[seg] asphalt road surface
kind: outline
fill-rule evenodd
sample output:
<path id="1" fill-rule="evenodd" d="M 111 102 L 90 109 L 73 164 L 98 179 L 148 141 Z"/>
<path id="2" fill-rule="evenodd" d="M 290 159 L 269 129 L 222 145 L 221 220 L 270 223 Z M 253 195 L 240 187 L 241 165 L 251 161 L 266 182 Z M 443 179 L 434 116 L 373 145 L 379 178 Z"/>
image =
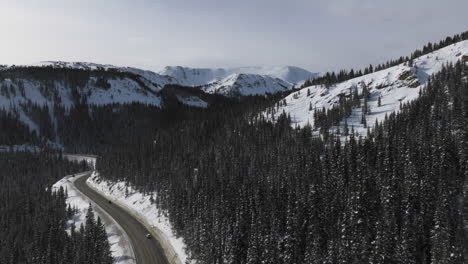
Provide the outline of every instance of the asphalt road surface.
<path id="1" fill-rule="evenodd" d="M 111 216 L 124 230 L 127 234 L 129 238 L 133 248 L 136 260 L 138 264 L 169 264 L 167 259 L 161 246 L 157 240 L 153 238 L 150 239 L 146 238 L 146 234 L 151 233 L 144 227 L 145 226 L 123 209 L 113 203 L 109 204 L 108 200 L 86 185 L 86 181 L 90 176 L 91 174 L 81 177 L 75 181 L 76 188 L 97 204 Z"/>

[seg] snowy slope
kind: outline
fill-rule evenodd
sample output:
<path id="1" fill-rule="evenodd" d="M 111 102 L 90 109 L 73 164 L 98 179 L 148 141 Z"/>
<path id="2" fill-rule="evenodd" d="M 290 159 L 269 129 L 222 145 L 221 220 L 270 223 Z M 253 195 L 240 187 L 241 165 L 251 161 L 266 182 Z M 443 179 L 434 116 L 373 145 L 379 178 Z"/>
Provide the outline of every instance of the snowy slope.
<path id="1" fill-rule="evenodd" d="M 117 78 L 108 80 L 110 87 L 106 89 L 96 86 L 96 78 L 91 77 L 88 82 L 79 92 L 88 96 L 88 103 L 96 105 L 102 105 L 112 103 L 124 103 L 139 102 L 147 104 L 160 106 L 160 97 L 155 94 L 158 88 L 149 84 L 147 85 L 153 92 L 149 91 L 134 80 L 129 78 L 125 78 L 121 79 Z M 45 86 L 44 82 L 31 79 L 18 79 L 12 80 L 10 79 L 0 80 L 0 86 L 8 87 L 9 94 L 0 94 L 0 108 L 9 109 L 30 102 L 40 105 L 48 105 L 50 108 L 55 102 L 52 94 L 41 91 L 41 87 Z M 56 91 L 61 102 L 65 107 L 69 107 L 73 105 L 72 90 L 59 80 L 46 82 L 48 87 L 55 87 L 52 89 Z M 27 117 L 21 116 L 22 121 L 29 124 Z M 24 96 L 20 91 L 20 86 L 24 87 Z M 14 93 L 10 92 L 14 89 Z"/>
<path id="2" fill-rule="evenodd" d="M 219 81 L 226 78 L 231 75 L 236 74 L 250 74 L 268 76 L 280 79 L 291 84 L 301 84 L 306 80 L 318 76 L 318 73 L 313 73 L 299 67 L 287 66 L 265 67 L 242 67 L 226 69 L 222 68 L 193 68 L 177 66 L 167 66 L 159 74 L 173 77 L 179 81 L 179 84 L 189 86 L 200 86 Z"/>
<path id="3" fill-rule="evenodd" d="M 388 114 L 398 111 L 400 103 L 408 102 L 417 98 L 420 89 L 423 89 L 426 82 L 431 75 L 441 70 L 444 64 L 450 63 L 454 63 L 468 55 L 468 41 L 464 41 L 449 46 L 415 59 L 413 67 L 402 64 L 383 70 L 349 80 L 332 86 L 328 88 L 319 86 L 312 86 L 304 88 L 299 91 L 285 97 L 286 104 L 275 109 L 274 117 L 278 117 L 283 111 L 290 114 L 294 126 L 298 125 L 303 126 L 307 124 L 314 125 L 314 109 L 330 108 L 337 103 L 340 95 L 349 95 L 356 87 L 361 94 L 364 85 L 369 89 L 371 98 L 368 102 L 371 113 L 367 116 L 367 123 L 370 127 L 375 124 L 375 120 L 381 120 Z M 349 127 L 353 126 L 358 134 L 365 135 L 367 130 L 360 124 L 362 112 L 360 108 L 355 108 L 347 120 Z M 381 96 L 381 106 L 378 108 L 378 97 Z M 344 119 L 340 124 L 344 126 Z M 307 96 L 309 90 L 311 95 Z"/>
<path id="4" fill-rule="evenodd" d="M 244 95 L 242 96 L 256 95 L 271 94 L 279 92 L 283 92 L 288 90 L 292 88 L 291 84 L 280 79 L 271 77 L 270 76 L 250 74 L 232 74 L 232 75 L 203 87 L 202 88 L 205 92 L 219 94 L 227 96 L 237 96 Z"/>

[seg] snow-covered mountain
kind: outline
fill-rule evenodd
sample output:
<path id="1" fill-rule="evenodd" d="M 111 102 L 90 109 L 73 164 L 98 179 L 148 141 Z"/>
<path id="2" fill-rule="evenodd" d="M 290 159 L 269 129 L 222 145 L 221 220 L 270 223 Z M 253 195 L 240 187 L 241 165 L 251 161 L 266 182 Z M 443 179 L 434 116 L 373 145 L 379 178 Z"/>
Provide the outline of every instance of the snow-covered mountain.
<path id="1" fill-rule="evenodd" d="M 120 67 L 108 64 L 102 64 L 83 62 L 45 61 L 29 65 L 19 66 L 22 67 L 40 67 L 58 69 L 76 69 L 85 70 L 96 73 L 87 80 L 79 90 L 80 93 L 87 95 L 87 103 L 94 105 L 102 105 L 114 103 L 127 103 L 138 102 L 151 105 L 161 106 L 161 97 L 159 93 L 167 84 L 181 84 L 178 80 L 170 76 L 159 74 L 151 71 L 130 67 Z M 27 102 L 31 102 L 39 105 L 52 104 L 51 97 L 43 88 L 45 81 L 27 78 L 23 79 L 17 78 L 14 80 L 7 78 L 0 82 L 0 86 L 6 86 L 16 90 L 21 86 L 25 93 L 21 94 L 0 94 L 0 106 L 7 109 L 11 106 L 21 105 Z M 74 104 L 70 87 L 66 84 L 58 80 L 51 80 L 47 82 L 47 86 L 54 86 L 51 89 L 60 99 L 61 104 L 68 108 Z M 186 93 L 181 94 L 173 94 L 179 101 L 190 106 L 201 107 L 205 107 L 209 104 L 199 97 Z M 105 78 L 101 78 L 99 71 L 110 71 Z M 4 66 L 1 70 L 12 70 L 17 66 Z"/>
<path id="2" fill-rule="evenodd" d="M 420 57 L 415 59 L 412 67 L 405 63 L 327 87 L 323 86 L 314 86 L 306 87 L 285 97 L 282 101 L 283 103 L 275 109 L 274 113 L 266 113 L 270 118 L 272 114 L 277 118 L 284 111 L 290 115 L 294 126 L 303 126 L 307 124 L 314 126 L 314 109 L 330 109 L 334 105 L 338 103 L 339 97 L 343 95 L 347 96 L 357 88 L 360 94 L 365 86 L 370 92 L 370 98 L 367 105 L 370 109 L 370 114 L 366 115 L 366 123 L 370 126 L 375 125 L 375 120 L 383 120 L 385 115 L 399 110 L 400 103 L 408 102 L 415 99 L 419 96 L 419 90 L 423 88 L 431 75 L 440 71 L 445 64 L 450 63 L 455 63 L 458 59 L 468 63 L 468 41 L 462 41 Z M 351 116 L 346 119 L 349 127 L 353 126 L 357 133 L 365 135 L 368 130 L 361 125 L 362 108 L 355 108 L 352 112 Z M 381 97 L 381 105 L 378 107 L 378 98 Z M 340 126 L 342 130 L 344 124 L 344 120 L 342 120 Z"/>
<path id="3" fill-rule="evenodd" d="M 65 107 L 69 107 L 73 104 L 72 91 L 72 86 L 77 86 L 66 81 L 67 77 L 62 76 L 58 73 L 53 77 L 45 79 L 36 76 L 31 73 L 42 68 L 49 70 L 49 74 L 55 70 L 61 68 L 89 70 L 89 75 L 81 77 L 78 92 L 79 93 L 87 96 L 87 103 L 95 105 L 100 105 L 112 103 L 124 103 L 139 102 L 147 104 L 156 105 L 160 105 L 160 99 L 157 93 L 167 84 L 176 83 L 174 79 L 168 76 L 161 76 L 155 73 L 132 68 L 122 68 L 111 65 L 77 62 L 42 62 L 31 65 L 34 69 L 26 70 L 25 74 L 21 69 L 21 74 L 12 73 L 13 78 L 9 78 L 9 72 L 15 72 L 16 66 L 12 66 L 1 69 L 5 78 L 0 81 L 0 87 L 9 87 L 3 91 L 12 90 L 8 93 L 2 92 L 0 95 L 0 106 L 17 105 L 28 101 L 40 105 L 44 105 L 58 98 Z M 113 68 L 116 71 L 108 71 Z"/>
<path id="4" fill-rule="evenodd" d="M 287 91 L 292 88 L 291 84 L 282 80 L 278 78 L 274 78 L 267 75 L 245 74 L 232 74 L 225 78 L 207 85 L 201 88 L 206 92 L 209 93 L 219 94 L 227 96 L 252 95 L 259 95 L 270 94 Z"/>
<path id="5" fill-rule="evenodd" d="M 21 120 L 34 130 L 39 131 L 26 110 L 28 105 L 48 106 L 52 114 L 53 105 L 59 104 L 69 108 L 83 98 L 91 105 L 121 104 L 138 102 L 150 105 L 161 106 L 166 95 L 185 104 L 198 107 L 207 107 L 210 102 L 210 94 L 220 94 L 226 96 L 259 95 L 289 91 L 293 86 L 293 82 L 300 82 L 318 75 L 296 67 L 248 67 L 228 69 L 202 69 L 178 67 L 167 67 L 159 73 L 134 68 L 92 63 L 48 61 L 35 64 L 30 67 L 0 65 L 0 109 L 15 110 L 19 115 Z M 369 114 L 365 115 L 367 124 L 371 126 L 378 120 L 382 120 L 386 115 L 399 110 L 400 104 L 416 99 L 431 75 L 440 71 L 445 64 L 461 60 L 468 63 L 468 41 L 462 41 L 415 59 L 411 65 L 405 63 L 326 87 L 321 85 L 306 87 L 285 97 L 274 110 L 264 112 L 268 117 L 276 119 L 281 113 L 286 112 L 291 116 L 294 125 L 303 126 L 307 124 L 314 126 L 314 109 L 329 109 L 338 103 L 340 97 L 349 96 L 356 90 L 361 94 L 365 86 L 370 93 L 368 101 Z M 366 134 L 366 128 L 361 124 L 362 108 L 356 106 L 346 121 L 349 127 L 354 127 L 355 131 L 362 135 Z M 344 126 L 345 120 L 341 120 L 340 128 Z M 177 85 L 196 87 L 185 88 Z"/>
<path id="6" fill-rule="evenodd" d="M 159 74 L 172 77 L 178 80 L 179 84 L 187 86 L 200 86 L 215 82 L 229 75 L 225 69 L 219 68 L 215 69 L 203 68 L 191 68 L 179 66 L 166 66 L 162 71 L 158 72 Z"/>
<path id="7" fill-rule="evenodd" d="M 187 105 L 198 107 L 207 107 L 209 103 L 205 101 L 206 97 L 199 91 L 192 92 L 175 90 L 170 93 L 162 91 L 165 84 L 176 83 L 172 77 L 159 75 L 155 73 L 131 68 L 120 68 L 110 65 L 105 65 L 85 63 L 71 63 L 51 62 L 29 67 L 15 66 L 1 67 L 0 72 L 0 109 L 17 112 L 21 121 L 29 126 L 29 128 L 39 133 L 39 126 L 33 121 L 34 111 L 30 106 L 48 107 L 50 114 L 51 120 L 55 120 L 53 110 L 55 105 L 59 105 L 69 109 L 74 105 L 86 98 L 86 103 L 90 105 L 127 104 L 136 102 L 156 106 L 161 106 L 164 100 L 162 95 L 168 95 Z"/>
<path id="8" fill-rule="evenodd" d="M 33 104 L 40 106 L 47 105 L 51 110 L 57 103 L 68 109 L 84 97 L 89 105 L 103 105 L 117 103 L 123 104 L 137 102 L 161 107 L 164 95 L 168 95 L 187 105 L 198 107 L 208 107 L 211 98 L 198 91 L 188 89 L 180 89 L 173 85 L 192 86 L 198 86 L 201 91 L 228 96 L 259 95 L 286 91 L 293 86 L 290 82 L 274 77 L 276 75 L 291 80 L 309 78 L 312 74 L 301 69 L 292 67 L 270 69 L 254 67 L 233 69 L 229 71 L 224 69 L 201 69 L 175 68 L 167 67 L 165 71 L 160 73 L 129 67 L 120 67 L 108 64 L 81 62 L 46 61 L 29 65 L 0 67 L 0 108 L 8 110 L 15 109 L 19 114 L 21 120 L 38 133 L 38 128 L 30 118 L 31 114 L 24 110 L 24 106 Z M 235 73 L 242 71 L 249 72 L 262 72 L 266 75 L 255 74 Z"/>
<path id="9" fill-rule="evenodd" d="M 112 69 L 118 71 L 131 73 L 140 76 L 160 89 L 168 84 L 177 84 L 185 86 L 199 87 L 202 86 L 204 91 L 210 93 L 217 93 L 229 96 L 236 96 L 259 95 L 286 91 L 295 85 L 298 86 L 307 80 L 318 76 L 318 73 L 313 73 L 301 68 L 291 66 L 265 67 L 242 67 L 226 69 L 220 68 L 192 68 L 177 66 L 169 66 L 157 73 L 150 71 L 129 67 L 119 67 L 107 64 L 102 64 L 79 62 L 46 61 L 44 62 L 36 63 L 35 66 L 48 66 L 58 68 L 69 68 L 89 70 L 107 70 Z"/>
<path id="10" fill-rule="evenodd" d="M 232 69 L 236 73 L 255 74 L 262 75 L 266 75 L 283 80 L 292 84 L 300 85 L 304 83 L 304 81 L 317 77 L 320 73 L 313 73 L 302 68 L 297 67 L 293 66 L 275 66 L 271 67 L 243 67 Z"/>
<path id="11" fill-rule="evenodd" d="M 177 66 L 169 66 L 164 68 L 159 74 L 173 77 L 178 80 L 181 85 L 194 86 L 200 86 L 215 82 L 218 82 L 229 77 L 230 76 L 236 74 L 246 74 L 267 76 L 280 79 L 291 84 L 301 85 L 304 81 L 318 76 L 318 73 L 313 73 L 299 67 L 287 66 L 265 67 L 242 67 L 225 69 L 223 68 L 193 68 Z"/>
<path id="12" fill-rule="evenodd" d="M 33 63 L 29 65 L 19 65 L 22 66 L 32 66 L 43 67 L 64 68 L 82 69 L 85 70 L 112 69 L 116 69 L 120 67 L 108 64 L 101 64 L 89 62 L 77 62 L 55 61 L 41 61 L 39 62 Z"/>

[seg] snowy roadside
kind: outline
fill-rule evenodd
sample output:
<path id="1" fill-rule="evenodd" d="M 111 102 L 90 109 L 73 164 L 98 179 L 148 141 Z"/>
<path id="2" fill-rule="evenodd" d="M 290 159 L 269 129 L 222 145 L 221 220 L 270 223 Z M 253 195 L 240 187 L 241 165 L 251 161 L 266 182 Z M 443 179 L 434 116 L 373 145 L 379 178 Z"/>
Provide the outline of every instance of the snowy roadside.
<path id="1" fill-rule="evenodd" d="M 133 250 L 127 235 L 123 230 L 108 214 L 95 204 L 78 190 L 75 187 L 73 182 L 79 178 L 89 173 L 88 171 L 80 174 L 66 176 L 52 186 L 53 190 L 57 190 L 61 187 L 68 192 L 67 204 L 78 209 L 78 213 L 71 219 L 67 223 L 67 231 L 69 232 L 72 224 L 74 224 L 78 229 L 80 225 L 85 223 L 86 214 L 90 203 L 91 203 L 95 212 L 96 216 L 99 216 L 103 222 L 106 230 L 111 248 L 112 255 L 116 264 L 135 264 L 136 262 Z"/>
<path id="2" fill-rule="evenodd" d="M 168 218 L 164 214 L 164 213 L 151 203 L 151 195 L 144 195 L 130 187 L 126 187 L 125 182 L 112 182 L 101 179 L 97 172 L 93 172 L 92 176 L 87 181 L 88 186 L 94 189 L 109 199 L 113 200 L 117 204 L 124 208 L 146 225 L 158 239 L 162 245 L 168 256 L 170 263 L 186 263 L 188 258 L 185 244 L 182 238 L 177 238 L 174 234 L 173 230 Z"/>

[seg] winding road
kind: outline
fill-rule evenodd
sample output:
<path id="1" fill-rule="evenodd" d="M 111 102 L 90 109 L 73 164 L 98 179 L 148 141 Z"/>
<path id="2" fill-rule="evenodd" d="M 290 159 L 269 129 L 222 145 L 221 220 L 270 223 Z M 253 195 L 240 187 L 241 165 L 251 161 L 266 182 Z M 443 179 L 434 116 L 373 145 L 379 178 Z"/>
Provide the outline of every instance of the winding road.
<path id="1" fill-rule="evenodd" d="M 170 264 L 166 257 L 163 249 L 157 240 L 153 238 L 150 239 L 146 238 L 146 234 L 150 233 L 143 224 L 121 207 L 113 203 L 109 203 L 108 199 L 89 187 L 86 183 L 86 180 L 90 177 L 91 173 L 88 174 L 77 179 L 74 183 L 77 189 L 98 205 L 110 215 L 124 230 L 127 234 L 132 245 L 136 260 L 138 264 Z"/>

